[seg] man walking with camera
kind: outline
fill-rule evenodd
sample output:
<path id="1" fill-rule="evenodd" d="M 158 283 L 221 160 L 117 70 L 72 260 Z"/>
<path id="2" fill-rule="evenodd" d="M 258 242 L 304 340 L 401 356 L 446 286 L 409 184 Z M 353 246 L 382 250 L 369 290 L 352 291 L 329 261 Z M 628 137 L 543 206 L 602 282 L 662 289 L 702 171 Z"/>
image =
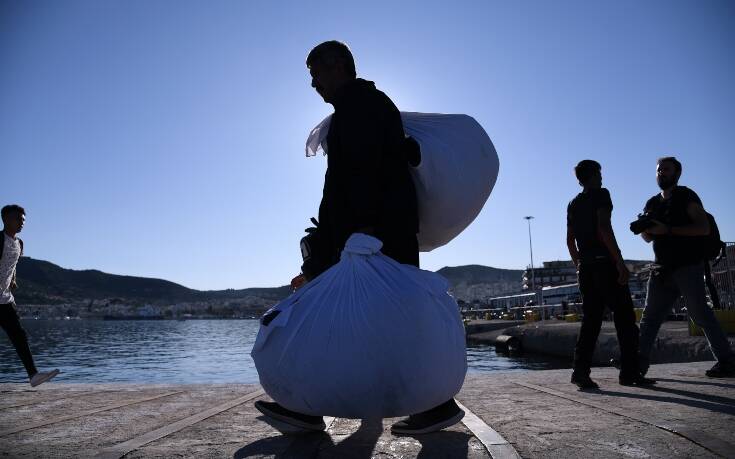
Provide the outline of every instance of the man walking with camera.
<path id="1" fill-rule="evenodd" d="M 650 353 L 660 327 L 679 296 L 684 296 L 689 317 L 702 328 L 717 362 L 705 375 L 712 377 L 735 377 L 735 358 L 726 337 L 706 299 L 704 278 L 705 268 L 704 243 L 711 230 L 709 220 L 700 199 L 694 191 L 678 184 L 682 171 L 682 164 L 675 157 L 663 157 L 658 160 L 656 174 L 658 186 L 662 191 L 648 200 L 644 209 L 644 215 L 650 220 L 649 227 L 640 233 L 645 242 L 653 242 L 656 266 L 648 282 L 648 290 L 645 307 L 640 325 L 640 366 L 642 374 L 646 373 L 650 364 Z"/>
<path id="2" fill-rule="evenodd" d="M 574 357 L 574 368 L 571 381 L 582 389 L 598 389 L 597 385 L 590 377 L 592 358 L 601 327 L 605 305 L 612 309 L 621 355 L 621 366 L 619 381 L 621 385 L 650 385 L 656 383 L 640 375 L 637 358 L 638 332 L 635 322 L 635 315 L 628 283 L 629 274 L 617 244 L 611 224 L 611 214 L 613 207 L 608 189 L 602 188 L 601 165 L 594 160 L 583 160 L 575 168 L 575 174 L 583 190 L 569 204 L 567 212 L 567 245 L 572 259 L 578 269 L 579 287 L 583 302 L 583 317 Z"/>

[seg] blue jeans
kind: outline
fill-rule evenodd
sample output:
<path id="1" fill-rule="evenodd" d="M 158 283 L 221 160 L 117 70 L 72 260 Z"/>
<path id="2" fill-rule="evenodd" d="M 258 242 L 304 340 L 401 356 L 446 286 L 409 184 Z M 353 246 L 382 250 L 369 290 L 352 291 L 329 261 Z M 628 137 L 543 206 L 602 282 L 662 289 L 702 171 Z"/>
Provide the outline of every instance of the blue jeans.
<path id="1" fill-rule="evenodd" d="M 726 336 L 719 324 L 712 310 L 707 304 L 704 279 L 704 263 L 699 263 L 671 269 L 665 267 L 656 272 L 652 273 L 648 283 L 648 290 L 645 307 L 640 324 L 639 359 L 641 372 L 645 373 L 650 365 L 650 353 L 661 325 L 671 310 L 676 300 L 680 295 L 685 297 L 688 314 L 695 324 L 702 328 L 716 360 L 720 362 L 733 361 L 733 354 Z"/>

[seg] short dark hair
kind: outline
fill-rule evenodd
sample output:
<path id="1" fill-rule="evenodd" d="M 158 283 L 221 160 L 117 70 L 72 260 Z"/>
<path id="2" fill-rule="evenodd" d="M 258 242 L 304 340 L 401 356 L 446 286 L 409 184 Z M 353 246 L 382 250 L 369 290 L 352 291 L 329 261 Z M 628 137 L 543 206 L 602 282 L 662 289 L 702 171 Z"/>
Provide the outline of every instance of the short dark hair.
<path id="1" fill-rule="evenodd" d="M 595 173 L 599 173 L 601 170 L 601 165 L 596 161 L 587 159 L 581 161 L 576 165 L 574 169 L 575 175 L 581 184 L 585 184 Z"/>
<path id="2" fill-rule="evenodd" d="M 668 162 L 674 165 L 676 171 L 680 176 L 682 171 L 682 166 L 681 162 L 676 159 L 676 158 L 672 156 L 668 156 L 666 157 L 662 157 L 657 159 L 657 164 L 659 164 L 663 162 Z"/>
<path id="3" fill-rule="evenodd" d="M 0 212 L 3 222 L 7 218 L 14 214 L 19 215 L 25 215 L 25 209 L 21 206 L 14 204 L 4 206 Z"/>
<path id="4" fill-rule="evenodd" d="M 338 62 L 342 62 L 348 72 L 352 77 L 356 77 L 355 65 L 353 56 L 347 44 L 334 40 L 330 40 L 322 43 L 313 48 L 307 57 L 306 62 L 307 67 L 310 68 L 313 64 L 318 62 L 330 67 L 333 67 Z"/>

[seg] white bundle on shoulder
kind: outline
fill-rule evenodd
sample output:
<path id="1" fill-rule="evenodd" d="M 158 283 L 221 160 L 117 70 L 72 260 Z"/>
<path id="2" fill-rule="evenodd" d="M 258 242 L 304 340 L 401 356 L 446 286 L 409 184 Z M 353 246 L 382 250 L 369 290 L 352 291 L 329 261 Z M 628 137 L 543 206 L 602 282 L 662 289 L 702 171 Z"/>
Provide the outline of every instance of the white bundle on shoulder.
<path id="1" fill-rule="evenodd" d="M 431 114 L 412 112 L 401 112 L 405 132 L 419 143 L 421 151 L 421 161 L 419 165 L 411 168 L 417 195 L 419 214 L 419 249 L 425 253 L 446 244 L 468 227 L 481 211 L 495 184 L 499 169 L 499 159 L 491 140 L 480 124 L 471 116 L 459 114 Z M 314 156 L 321 149 L 327 154 L 327 136 L 331 120 L 331 114 L 312 130 L 306 142 L 306 156 Z"/>
<path id="2" fill-rule="evenodd" d="M 462 386 L 466 372 L 466 348 L 464 330 L 456 301 L 447 293 L 448 282 L 438 274 L 399 263 L 379 252 L 382 244 L 377 238 L 357 233 L 348 239 L 339 262 L 266 313 L 251 354 L 257 368 L 261 384 L 270 397 L 287 409 L 310 415 L 366 419 L 409 415 L 435 407 L 456 395 Z"/>

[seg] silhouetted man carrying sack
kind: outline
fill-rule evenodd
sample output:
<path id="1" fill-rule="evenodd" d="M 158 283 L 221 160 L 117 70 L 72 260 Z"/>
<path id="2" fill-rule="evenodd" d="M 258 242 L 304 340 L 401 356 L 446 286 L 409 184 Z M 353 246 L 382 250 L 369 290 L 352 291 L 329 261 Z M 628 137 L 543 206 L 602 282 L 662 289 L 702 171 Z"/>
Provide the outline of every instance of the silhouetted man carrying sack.
<path id="1" fill-rule="evenodd" d="M 612 202 L 608 190 L 602 187 L 601 165 L 594 160 L 582 160 L 575 168 L 575 174 L 583 190 L 569 203 L 567 213 L 567 244 L 570 255 L 578 270 L 579 287 L 583 302 L 583 319 L 574 354 L 574 366 L 571 382 L 583 389 L 597 389 L 598 385 L 590 378 L 592 358 L 600 331 L 606 305 L 612 310 L 621 354 L 621 368 L 618 382 L 623 385 L 652 385 L 655 381 L 641 377 L 638 368 L 638 329 L 635 323 L 635 314 L 628 283 L 629 274 L 617 244 L 611 224 Z"/>
<path id="2" fill-rule="evenodd" d="M 298 276 L 291 284 L 298 286 L 336 264 L 348 238 L 354 233 L 364 233 L 378 238 L 383 244 L 381 253 L 403 264 L 419 265 L 418 228 L 418 209 L 414 185 L 409 170 L 407 143 L 399 111 L 388 97 L 376 88 L 374 83 L 357 78 L 352 54 L 344 43 L 330 40 L 317 46 L 309 54 L 306 63 L 312 77 L 312 86 L 325 101 L 335 107 L 327 139 L 327 153 L 328 165 L 319 212 L 318 237 L 320 244 L 319 267 L 312 266 L 306 277 Z M 465 415 L 452 398 L 444 403 L 428 411 L 415 414 L 393 425 L 392 432 L 399 434 L 418 434 L 436 431 L 457 423 Z M 323 430 L 325 426 L 322 417 L 293 412 L 273 402 L 257 401 L 255 406 L 265 415 L 297 427 L 310 430 Z"/>
<path id="3" fill-rule="evenodd" d="M 3 223 L 2 244 L 0 251 L 0 324 L 15 348 L 27 372 L 31 386 L 35 387 L 49 380 L 58 374 L 59 370 L 53 370 L 49 372 L 38 372 L 35 365 L 28 343 L 26 333 L 22 326 L 18 315 L 15 309 L 15 300 L 12 292 L 16 287 L 16 267 L 23 250 L 23 241 L 16 236 L 23 228 L 25 221 L 25 210 L 17 205 L 9 205 L 2 208 L 1 213 Z"/>

